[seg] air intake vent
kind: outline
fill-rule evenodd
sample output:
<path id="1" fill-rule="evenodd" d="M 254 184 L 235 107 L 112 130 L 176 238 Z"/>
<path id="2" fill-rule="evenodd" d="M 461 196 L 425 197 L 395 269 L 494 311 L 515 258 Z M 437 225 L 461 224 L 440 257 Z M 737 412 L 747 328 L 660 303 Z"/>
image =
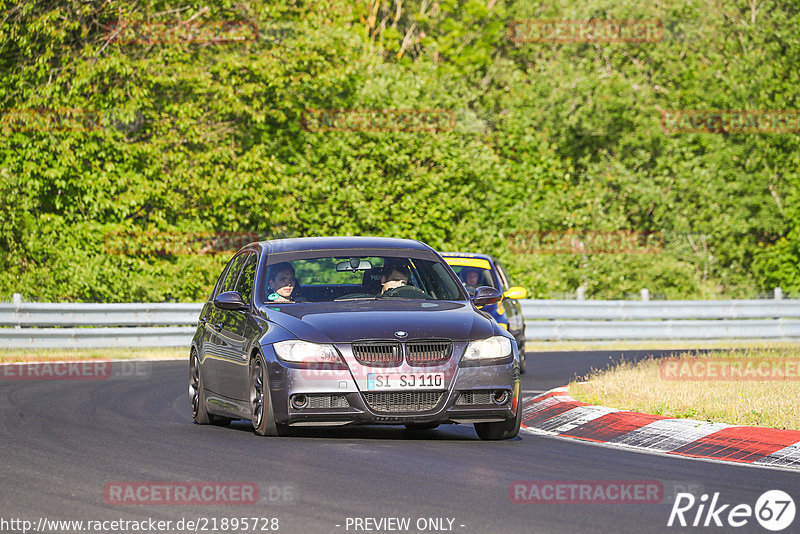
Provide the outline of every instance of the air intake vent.
<path id="1" fill-rule="evenodd" d="M 491 405 L 492 403 L 491 394 L 492 396 L 492 390 L 475 390 L 471 391 L 462 391 L 459 396 L 456 402 L 456 405 Z"/>
<path id="2" fill-rule="evenodd" d="M 316 394 L 312 395 L 306 395 L 308 402 L 307 408 L 346 408 L 350 406 L 344 395 L 319 395 Z"/>
<path id="3" fill-rule="evenodd" d="M 375 412 L 388 413 L 413 413 L 429 411 L 436 407 L 442 398 L 444 393 L 443 391 L 427 392 L 396 392 L 374 393 L 365 393 L 364 398 L 368 406 Z"/>

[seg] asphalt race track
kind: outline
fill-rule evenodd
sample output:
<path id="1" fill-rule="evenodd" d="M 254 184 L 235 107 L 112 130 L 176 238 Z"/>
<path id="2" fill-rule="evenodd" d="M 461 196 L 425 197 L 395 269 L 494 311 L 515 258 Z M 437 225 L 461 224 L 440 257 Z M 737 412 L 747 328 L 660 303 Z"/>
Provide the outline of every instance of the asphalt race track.
<path id="1" fill-rule="evenodd" d="M 800 503 L 800 473 L 622 451 L 592 444 L 521 433 L 518 439 L 504 442 L 479 442 L 472 428 L 460 425 L 413 433 L 400 427 L 369 427 L 302 430 L 288 438 L 259 438 L 248 423 L 236 422 L 227 428 L 192 424 L 186 391 L 188 368 L 187 362 L 153 362 L 145 379 L 0 381 L 0 420 L 2 424 L 0 518 L 30 520 L 113 520 L 117 519 L 196 520 L 203 518 L 276 518 L 279 533 L 389 532 L 362 521 L 357 531 L 354 518 L 411 518 L 407 532 L 511 533 L 620 532 L 732 531 L 731 526 L 700 528 L 668 526 L 673 488 L 692 487 L 712 495 L 719 491 L 719 503 L 753 505 L 765 490 L 782 489 Z M 257 483 L 262 493 L 260 504 L 176 505 L 159 504 L 109 505 L 103 491 L 107 484 L 126 481 L 227 481 Z M 666 501 L 658 504 L 542 504 L 510 502 L 509 485 L 518 480 L 563 481 L 662 481 Z M 522 387 L 529 394 L 565 384 L 572 376 L 604 365 L 621 354 L 617 352 L 531 354 Z M 736 532 L 765 532 L 754 518 Z M 208 532 L 242 532 L 246 530 L 212 529 L 209 521 Z M 799 518 L 785 532 L 797 532 Z M 628 352 L 629 359 L 645 354 Z M 696 506 L 686 518 L 694 520 Z M 1 532 L 15 532 L 7 526 Z"/>

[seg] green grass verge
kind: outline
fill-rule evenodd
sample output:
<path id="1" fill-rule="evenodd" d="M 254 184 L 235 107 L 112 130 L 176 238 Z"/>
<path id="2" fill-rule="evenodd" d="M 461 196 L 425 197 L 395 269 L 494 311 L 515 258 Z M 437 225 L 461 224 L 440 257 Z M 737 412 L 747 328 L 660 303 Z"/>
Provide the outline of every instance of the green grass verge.
<path id="1" fill-rule="evenodd" d="M 570 394 L 580 401 L 619 409 L 680 418 L 689 418 L 730 424 L 800 430 L 800 344 L 729 351 L 720 350 L 698 355 L 674 353 L 672 363 L 653 357 L 637 362 L 623 361 L 614 367 L 603 371 L 594 370 L 586 376 L 570 383 Z"/>

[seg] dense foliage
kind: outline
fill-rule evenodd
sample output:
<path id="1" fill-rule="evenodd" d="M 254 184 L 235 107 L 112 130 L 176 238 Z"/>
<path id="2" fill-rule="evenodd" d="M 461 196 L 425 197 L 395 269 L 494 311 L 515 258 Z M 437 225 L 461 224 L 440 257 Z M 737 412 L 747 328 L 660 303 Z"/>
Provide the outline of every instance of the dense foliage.
<path id="1" fill-rule="evenodd" d="M 590 297 L 613 298 L 644 288 L 672 299 L 748 296 L 782 285 L 785 293 L 800 293 L 800 155 L 797 133 L 666 133 L 660 128 L 661 110 L 744 110 L 799 109 L 800 3 L 775 0 L 588 1 L 547 0 L 359 0 L 182 2 L 178 1 L 0 0 L 0 201 L 0 301 L 19 291 L 27 299 L 74 301 L 202 300 L 230 254 L 217 246 L 163 247 L 156 236 L 257 234 L 262 237 L 363 234 L 418 238 L 441 250 L 487 251 L 501 258 L 512 275 L 536 297 L 547 297 L 585 286 Z M 660 20 L 664 37 L 653 43 L 517 43 L 508 37 L 511 22 L 532 19 Z M 514 236 L 568 230 L 576 232 L 654 231 L 663 238 L 663 250 L 648 254 L 536 254 L 513 247 Z M 338 131 L 303 127 L 309 109 L 446 109 L 454 115 L 453 128 Z M 178 38 L 152 39 L 157 28 L 188 28 L 211 21 L 250 21 L 258 27 L 258 39 L 204 43 Z M 152 33 L 137 40 L 119 35 L 125 24 L 137 22 Z M 135 247 L 108 246 L 128 235 Z"/>

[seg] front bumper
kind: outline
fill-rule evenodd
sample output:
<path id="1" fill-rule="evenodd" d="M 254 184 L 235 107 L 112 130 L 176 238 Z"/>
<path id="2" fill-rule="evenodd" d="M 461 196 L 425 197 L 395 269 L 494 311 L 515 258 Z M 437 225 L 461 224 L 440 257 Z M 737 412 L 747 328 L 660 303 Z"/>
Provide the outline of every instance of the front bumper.
<path id="1" fill-rule="evenodd" d="M 370 372 L 384 372 L 388 370 L 375 367 L 362 367 L 341 349 L 349 366 L 332 369 L 312 369 L 292 366 L 275 359 L 268 366 L 270 373 L 270 386 L 276 422 L 297 426 L 328 426 L 357 424 L 468 423 L 505 421 L 514 417 L 520 401 L 519 372 L 515 350 L 511 360 L 493 365 L 458 366 L 453 360 L 442 366 L 414 368 L 412 372 L 442 372 L 445 376 L 445 386 L 439 391 L 420 390 L 368 391 L 365 377 Z M 430 398 L 430 394 L 440 394 L 437 402 L 421 403 L 413 409 L 404 409 L 405 404 L 376 403 L 375 394 L 387 396 L 378 399 L 402 398 L 413 403 L 415 399 Z M 305 407 L 292 406 L 291 398 L 304 397 L 309 401 Z M 493 393 L 501 394 L 505 390 L 508 399 L 501 403 L 494 402 L 491 397 Z"/>

